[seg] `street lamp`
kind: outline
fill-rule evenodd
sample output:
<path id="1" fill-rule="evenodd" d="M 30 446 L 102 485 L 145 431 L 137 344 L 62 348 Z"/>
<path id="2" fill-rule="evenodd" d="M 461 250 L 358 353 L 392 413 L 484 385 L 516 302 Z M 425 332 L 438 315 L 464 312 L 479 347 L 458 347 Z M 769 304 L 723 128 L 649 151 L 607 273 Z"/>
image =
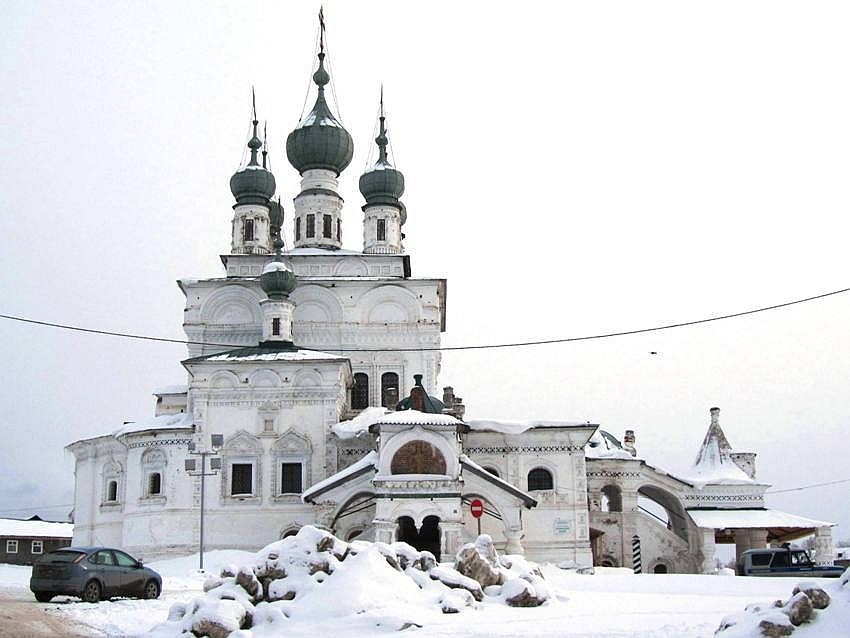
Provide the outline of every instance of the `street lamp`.
<path id="1" fill-rule="evenodd" d="M 188 444 L 189 455 L 200 457 L 200 469 L 197 468 L 196 458 L 185 459 L 185 469 L 190 476 L 201 476 L 200 497 L 200 511 L 199 570 L 203 572 L 204 544 L 205 477 L 217 475 L 221 467 L 221 459 L 218 455 L 218 450 L 223 446 L 223 434 L 211 434 L 211 441 L 212 451 L 198 450 L 194 441 Z M 206 471 L 206 457 L 210 457 L 210 472 Z"/>

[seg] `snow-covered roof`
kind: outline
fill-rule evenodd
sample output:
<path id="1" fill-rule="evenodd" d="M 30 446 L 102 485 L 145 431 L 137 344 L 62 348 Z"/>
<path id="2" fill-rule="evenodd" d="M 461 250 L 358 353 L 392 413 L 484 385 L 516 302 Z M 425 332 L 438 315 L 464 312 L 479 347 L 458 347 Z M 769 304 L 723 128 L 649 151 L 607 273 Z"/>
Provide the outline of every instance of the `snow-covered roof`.
<path id="1" fill-rule="evenodd" d="M 538 502 L 529 494 L 521 490 L 512 484 L 497 476 L 488 471 L 473 461 L 465 454 L 461 454 L 458 458 L 462 466 L 467 468 L 481 478 L 491 483 L 500 487 L 504 490 L 521 499 L 528 508 L 536 506 Z"/>
<path id="2" fill-rule="evenodd" d="M 616 438 L 598 428 L 590 438 L 585 447 L 585 457 L 591 459 L 622 459 L 631 460 L 636 458 L 628 451 L 624 449 Z"/>
<path id="3" fill-rule="evenodd" d="M 191 413 L 180 412 L 176 414 L 165 414 L 152 417 L 143 421 L 125 423 L 122 427 L 113 432 L 113 436 L 117 437 L 126 434 L 150 430 L 191 429 L 193 426 L 193 418 Z"/>
<path id="4" fill-rule="evenodd" d="M 173 385 L 161 386 L 154 389 L 153 392 L 154 395 L 173 395 L 186 394 L 188 390 L 188 386 L 184 384 L 185 385 Z"/>
<path id="5" fill-rule="evenodd" d="M 833 523 L 807 518 L 772 509 L 731 509 L 695 510 L 686 510 L 697 527 L 718 529 L 755 528 L 807 528 L 830 527 L 836 525 Z"/>
<path id="6" fill-rule="evenodd" d="M 754 480 L 747 475 L 732 459 L 732 448 L 719 425 L 719 408 L 712 408 L 710 425 L 692 468 L 680 477 L 698 487 L 702 487 L 709 484 L 722 485 L 755 484 Z"/>
<path id="7" fill-rule="evenodd" d="M 331 429 L 338 438 L 345 439 L 354 438 L 367 432 L 373 424 L 404 425 L 429 425 L 456 426 L 464 423 L 451 415 L 441 414 L 425 413 L 415 410 L 409 410 L 391 411 L 382 407 L 368 407 L 351 420 L 341 422 L 335 425 Z"/>
<path id="8" fill-rule="evenodd" d="M 587 426 L 592 425 L 586 421 L 556 421 L 534 420 L 512 420 L 486 418 L 465 421 L 470 429 L 476 431 L 486 431 L 497 432 L 507 434 L 520 434 L 534 428 L 559 428 L 583 426 Z"/>
<path id="9" fill-rule="evenodd" d="M 0 536 L 9 536 L 31 538 L 36 538 L 40 537 L 49 538 L 71 538 L 73 535 L 73 524 L 69 523 L 51 522 L 34 520 L 35 521 L 0 518 Z"/>
<path id="10" fill-rule="evenodd" d="M 260 348 L 246 348 L 229 352 L 203 357 L 204 361 L 237 361 L 241 362 L 248 361 L 297 361 L 320 360 L 340 360 L 345 358 L 325 352 L 310 350 L 274 350 L 264 351 Z"/>
<path id="11" fill-rule="evenodd" d="M 287 255 L 321 255 L 338 257 L 336 256 L 352 255 L 363 256 L 363 253 L 346 249 L 338 249 L 334 250 L 317 248 L 297 247 L 284 252 Z"/>
<path id="12" fill-rule="evenodd" d="M 301 494 L 302 502 L 311 502 L 311 499 L 316 497 L 338 485 L 345 483 L 349 479 L 373 470 L 377 470 L 379 459 L 379 454 L 375 451 L 371 451 L 358 461 L 338 472 L 315 484 Z"/>

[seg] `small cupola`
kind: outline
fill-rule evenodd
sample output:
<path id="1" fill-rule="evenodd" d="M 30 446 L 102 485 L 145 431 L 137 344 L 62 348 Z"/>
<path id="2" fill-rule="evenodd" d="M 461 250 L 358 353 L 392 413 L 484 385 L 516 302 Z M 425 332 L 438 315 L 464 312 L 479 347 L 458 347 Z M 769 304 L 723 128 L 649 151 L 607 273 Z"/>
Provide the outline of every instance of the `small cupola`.
<path id="1" fill-rule="evenodd" d="M 269 217 L 271 201 L 276 189 L 275 177 L 267 167 L 267 151 L 265 141 L 259 139 L 255 97 L 252 96 L 253 107 L 252 134 L 247 145 L 250 152 L 248 162 L 231 177 L 230 184 L 231 192 L 236 200 L 232 225 L 232 254 L 267 254 L 271 252 L 270 239 L 270 222 Z M 262 148 L 262 165 L 257 159 Z"/>
<path id="2" fill-rule="evenodd" d="M 295 304 L 289 298 L 289 294 L 297 287 L 297 278 L 291 268 L 283 259 L 282 254 L 283 242 L 279 234 L 280 225 L 278 225 L 274 240 L 275 256 L 273 260 L 266 264 L 259 279 L 260 286 L 267 295 L 267 299 L 261 301 L 260 305 L 263 316 L 263 341 L 259 344 L 263 347 L 271 347 L 292 346 L 293 342 L 292 329 L 292 323 Z M 279 208 L 279 224 L 282 224 L 282 208 Z"/>
<path id="3" fill-rule="evenodd" d="M 398 403 L 395 409 L 399 411 L 406 410 L 415 410 L 426 413 L 443 414 L 444 404 L 440 400 L 433 396 L 428 395 L 422 384 L 422 374 L 414 374 L 414 385 L 411 390 L 410 395 Z"/>
<path id="4" fill-rule="evenodd" d="M 375 164 L 360 176 L 359 189 L 367 203 L 361 208 L 364 212 L 364 253 L 397 254 L 403 252 L 401 226 L 406 222 L 407 210 L 399 198 L 404 194 L 405 182 L 403 173 L 394 167 L 389 159 L 388 150 L 389 140 L 386 127 L 382 87 L 381 92 L 379 116 L 379 133 L 375 140 L 378 147 L 378 158 Z"/>

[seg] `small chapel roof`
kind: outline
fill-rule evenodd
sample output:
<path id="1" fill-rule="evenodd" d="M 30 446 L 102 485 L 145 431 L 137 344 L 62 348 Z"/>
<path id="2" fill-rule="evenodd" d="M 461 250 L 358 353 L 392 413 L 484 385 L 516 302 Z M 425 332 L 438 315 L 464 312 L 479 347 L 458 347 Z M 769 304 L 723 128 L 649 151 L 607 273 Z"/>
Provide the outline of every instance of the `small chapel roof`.
<path id="1" fill-rule="evenodd" d="M 719 424 L 719 407 L 710 409 L 711 419 L 709 427 L 691 470 L 680 477 L 696 485 L 721 485 L 754 484 L 754 479 L 750 478 L 733 460 L 733 450 Z"/>

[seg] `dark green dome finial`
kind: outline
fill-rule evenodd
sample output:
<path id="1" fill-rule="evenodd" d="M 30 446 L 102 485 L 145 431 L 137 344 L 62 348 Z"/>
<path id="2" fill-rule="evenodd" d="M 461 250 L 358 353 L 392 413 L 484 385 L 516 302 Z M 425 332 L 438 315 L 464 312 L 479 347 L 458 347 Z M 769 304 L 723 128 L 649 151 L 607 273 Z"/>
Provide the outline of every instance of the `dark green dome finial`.
<path id="1" fill-rule="evenodd" d="M 330 77 L 324 66 L 324 19 L 320 11 L 320 51 L 318 55 L 319 65 L 312 78 L 318 89 L 318 96 L 312 109 L 289 135 L 286 141 L 287 158 L 292 165 L 301 174 L 308 170 L 316 169 L 333 170 L 338 176 L 349 164 L 353 156 L 353 141 L 350 135 L 331 111 L 325 99 L 325 87 L 330 81 Z"/>
<path id="2" fill-rule="evenodd" d="M 252 135 L 247 145 L 250 150 L 250 158 L 248 164 L 233 175 L 230 181 L 231 192 L 236 199 L 237 204 L 257 204 L 268 205 L 269 201 L 276 191 L 276 184 L 273 174 L 266 167 L 266 152 L 263 150 L 263 166 L 258 163 L 258 150 L 264 147 L 264 142 L 258 138 L 258 121 L 256 113 L 256 102 L 254 93 L 252 88 L 253 117 L 252 122 Z"/>
<path id="3" fill-rule="evenodd" d="M 385 118 L 383 106 L 383 86 L 381 90 L 379 124 L 379 133 L 375 140 L 379 150 L 379 156 L 375 165 L 361 176 L 359 182 L 359 188 L 368 204 L 390 204 L 402 211 L 402 225 L 406 220 L 406 211 L 399 199 L 403 194 L 405 186 L 403 173 L 392 166 L 388 159 L 387 148 L 389 141 L 385 124 Z"/>

